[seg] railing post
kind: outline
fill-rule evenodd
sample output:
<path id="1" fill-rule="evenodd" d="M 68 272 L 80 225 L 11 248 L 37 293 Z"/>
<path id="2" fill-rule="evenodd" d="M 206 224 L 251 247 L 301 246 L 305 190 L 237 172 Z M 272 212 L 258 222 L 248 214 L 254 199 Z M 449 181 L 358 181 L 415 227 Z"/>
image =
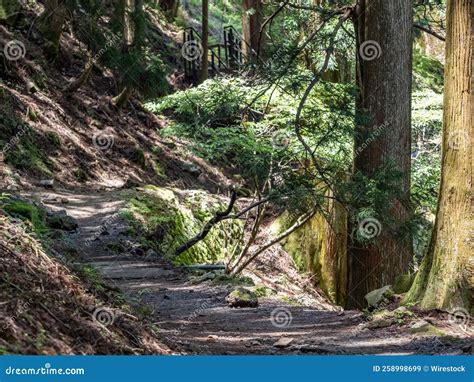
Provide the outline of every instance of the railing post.
<path id="1" fill-rule="evenodd" d="M 228 46 L 228 33 L 226 29 L 224 29 L 224 44 L 225 60 L 226 66 L 228 69 L 230 65 L 229 65 Z"/>

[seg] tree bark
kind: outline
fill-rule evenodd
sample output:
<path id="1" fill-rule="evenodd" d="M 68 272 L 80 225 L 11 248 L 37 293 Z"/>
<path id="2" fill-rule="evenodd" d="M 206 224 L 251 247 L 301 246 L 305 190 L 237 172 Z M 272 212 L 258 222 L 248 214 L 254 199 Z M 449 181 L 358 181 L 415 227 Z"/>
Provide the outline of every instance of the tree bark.
<path id="1" fill-rule="evenodd" d="M 129 54 L 130 49 L 141 49 L 144 41 L 144 23 L 143 0 L 119 0 L 119 10 L 116 15 L 119 20 L 123 20 L 122 30 L 123 34 L 123 54 Z M 122 77 L 122 87 L 120 93 L 111 100 L 112 105 L 118 108 L 120 108 L 126 103 L 133 92 L 134 84 L 129 80 L 127 81 Z M 133 15 L 131 11 L 133 8 Z"/>
<path id="2" fill-rule="evenodd" d="M 263 37 L 261 39 L 260 34 L 263 22 L 263 6 L 261 0 L 242 0 L 242 37 L 244 41 L 242 45 L 243 56 L 248 60 L 251 60 L 257 56 L 261 52 Z"/>
<path id="3" fill-rule="evenodd" d="M 387 204 L 391 222 L 383 225 L 380 234 L 368 244 L 359 241 L 357 235 L 351 234 L 349 238 L 349 270 L 348 293 L 346 303 L 347 308 L 363 308 L 367 305 L 363 297 L 370 291 L 392 283 L 397 276 L 407 272 L 412 258 L 411 235 L 402 232 L 403 225 L 411 217 L 407 207 L 409 203 L 411 159 L 411 100 L 413 4 L 411 0 L 359 0 L 354 16 L 354 21 L 357 34 L 358 61 L 357 66 L 357 80 L 360 92 L 356 107 L 359 114 L 368 117 L 364 119 L 358 118 L 354 141 L 354 175 L 362 175 L 374 180 L 376 172 L 392 164 L 400 174 L 400 179 L 392 184 L 384 185 L 389 189 L 396 185 L 399 194 L 392 196 Z M 356 232 L 358 227 L 351 218 L 350 232 Z M 370 44 L 373 50 L 363 49 Z M 372 141 L 367 140 L 371 136 L 376 136 Z M 381 132 L 380 126 L 386 126 Z"/>
<path id="4" fill-rule="evenodd" d="M 203 53 L 201 63 L 201 70 L 199 78 L 199 83 L 203 83 L 208 77 L 208 62 L 209 46 L 208 42 L 209 36 L 209 27 L 208 23 L 209 11 L 209 0 L 202 0 L 202 33 L 201 40 Z"/>
<path id="5" fill-rule="evenodd" d="M 66 11 L 65 0 L 45 0 L 45 9 L 40 18 L 40 28 L 46 41 L 45 50 L 48 55 L 55 57 L 59 52 L 59 45 L 63 27 L 66 16 Z"/>
<path id="6" fill-rule="evenodd" d="M 471 0 L 449 0 L 447 10 L 446 61 L 445 73 L 444 108 L 442 157 L 442 171 L 439 200 L 435 224 L 428 252 L 423 261 L 414 283 L 406 298 L 406 302 L 421 302 L 422 308 L 458 309 L 472 310 L 473 275 L 474 233 L 473 182 L 474 132 L 472 88 L 473 84 L 473 29 L 474 6 Z"/>
<path id="7" fill-rule="evenodd" d="M 168 21 L 172 21 L 177 17 L 179 6 L 179 0 L 160 0 L 159 3 L 160 7 L 163 11 L 167 17 Z"/>
<path id="8" fill-rule="evenodd" d="M 317 213 L 304 225 L 289 236 L 283 244 L 286 251 L 290 253 L 300 267 L 310 274 L 314 284 L 323 290 L 331 302 L 343 305 L 346 297 L 347 279 L 347 211 L 342 204 L 333 199 L 328 198 Z M 333 195 L 328 189 L 328 197 Z"/>

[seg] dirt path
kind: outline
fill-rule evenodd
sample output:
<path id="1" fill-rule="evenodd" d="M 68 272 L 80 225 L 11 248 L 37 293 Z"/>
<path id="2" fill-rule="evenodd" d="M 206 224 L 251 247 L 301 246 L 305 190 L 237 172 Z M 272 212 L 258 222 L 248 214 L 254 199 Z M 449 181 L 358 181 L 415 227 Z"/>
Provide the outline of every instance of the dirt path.
<path id="1" fill-rule="evenodd" d="M 65 191 L 45 192 L 34 193 L 51 210 L 64 210 L 78 221 L 79 229 L 68 238 L 83 254 L 83 261 L 95 266 L 107 280 L 122 291 L 130 303 L 142 311 L 146 311 L 155 323 L 168 346 L 178 352 L 202 354 L 421 354 L 443 353 L 458 354 L 468 351 L 465 341 L 446 341 L 441 338 L 425 336 L 421 337 L 410 334 L 407 327 L 398 325 L 372 330 L 367 328 L 362 313 L 355 311 L 343 311 L 321 310 L 320 306 L 287 305 L 277 298 L 260 298 L 258 308 L 229 308 L 225 302 L 225 297 L 233 287 L 207 281 L 196 283 L 189 273 L 156 258 L 156 255 L 121 253 L 116 247 L 118 242 L 125 240 L 126 224 L 118 217 L 117 212 L 123 205 L 117 192 L 79 194 Z M 274 346 L 279 339 L 283 344 Z"/>

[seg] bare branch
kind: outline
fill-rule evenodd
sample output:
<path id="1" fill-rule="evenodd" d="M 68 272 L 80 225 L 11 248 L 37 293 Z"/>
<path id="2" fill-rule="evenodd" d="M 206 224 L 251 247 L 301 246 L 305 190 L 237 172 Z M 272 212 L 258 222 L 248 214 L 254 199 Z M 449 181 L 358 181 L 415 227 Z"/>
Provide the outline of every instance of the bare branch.
<path id="1" fill-rule="evenodd" d="M 214 217 L 207 222 L 201 232 L 186 242 L 177 249 L 174 254 L 175 257 L 179 255 L 189 249 L 197 243 L 205 238 L 212 228 L 221 221 L 223 220 L 231 213 L 237 197 L 235 190 L 232 190 L 231 198 L 229 204 L 226 209 L 227 210 L 217 212 Z"/>
<path id="2" fill-rule="evenodd" d="M 431 29 L 415 23 L 413 26 L 413 27 L 421 30 L 435 37 L 440 40 L 445 42 L 446 41 L 445 37 L 432 30 Z"/>

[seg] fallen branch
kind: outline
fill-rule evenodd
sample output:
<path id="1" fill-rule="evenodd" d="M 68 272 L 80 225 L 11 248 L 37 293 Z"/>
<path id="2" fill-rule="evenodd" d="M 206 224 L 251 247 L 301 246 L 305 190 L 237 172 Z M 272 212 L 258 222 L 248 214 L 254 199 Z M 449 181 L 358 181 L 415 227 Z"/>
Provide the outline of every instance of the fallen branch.
<path id="1" fill-rule="evenodd" d="M 174 256 L 177 256 L 189 249 L 197 243 L 205 238 L 212 228 L 221 221 L 223 220 L 231 213 L 237 197 L 235 190 L 231 190 L 231 198 L 229 204 L 226 209 L 227 210 L 217 212 L 214 217 L 207 222 L 204 227 L 199 234 L 195 236 L 191 239 L 186 242 L 182 245 L 175 251 Z"/>
<path id="2" fill-rule="evenodd" d="M 222 270 L 226 268 L 225 264 L 193 264 L 195 265 L 190 265 L 185 267 L 191 269 L 204 270 L 210 271 L 213 270 Z"/>

